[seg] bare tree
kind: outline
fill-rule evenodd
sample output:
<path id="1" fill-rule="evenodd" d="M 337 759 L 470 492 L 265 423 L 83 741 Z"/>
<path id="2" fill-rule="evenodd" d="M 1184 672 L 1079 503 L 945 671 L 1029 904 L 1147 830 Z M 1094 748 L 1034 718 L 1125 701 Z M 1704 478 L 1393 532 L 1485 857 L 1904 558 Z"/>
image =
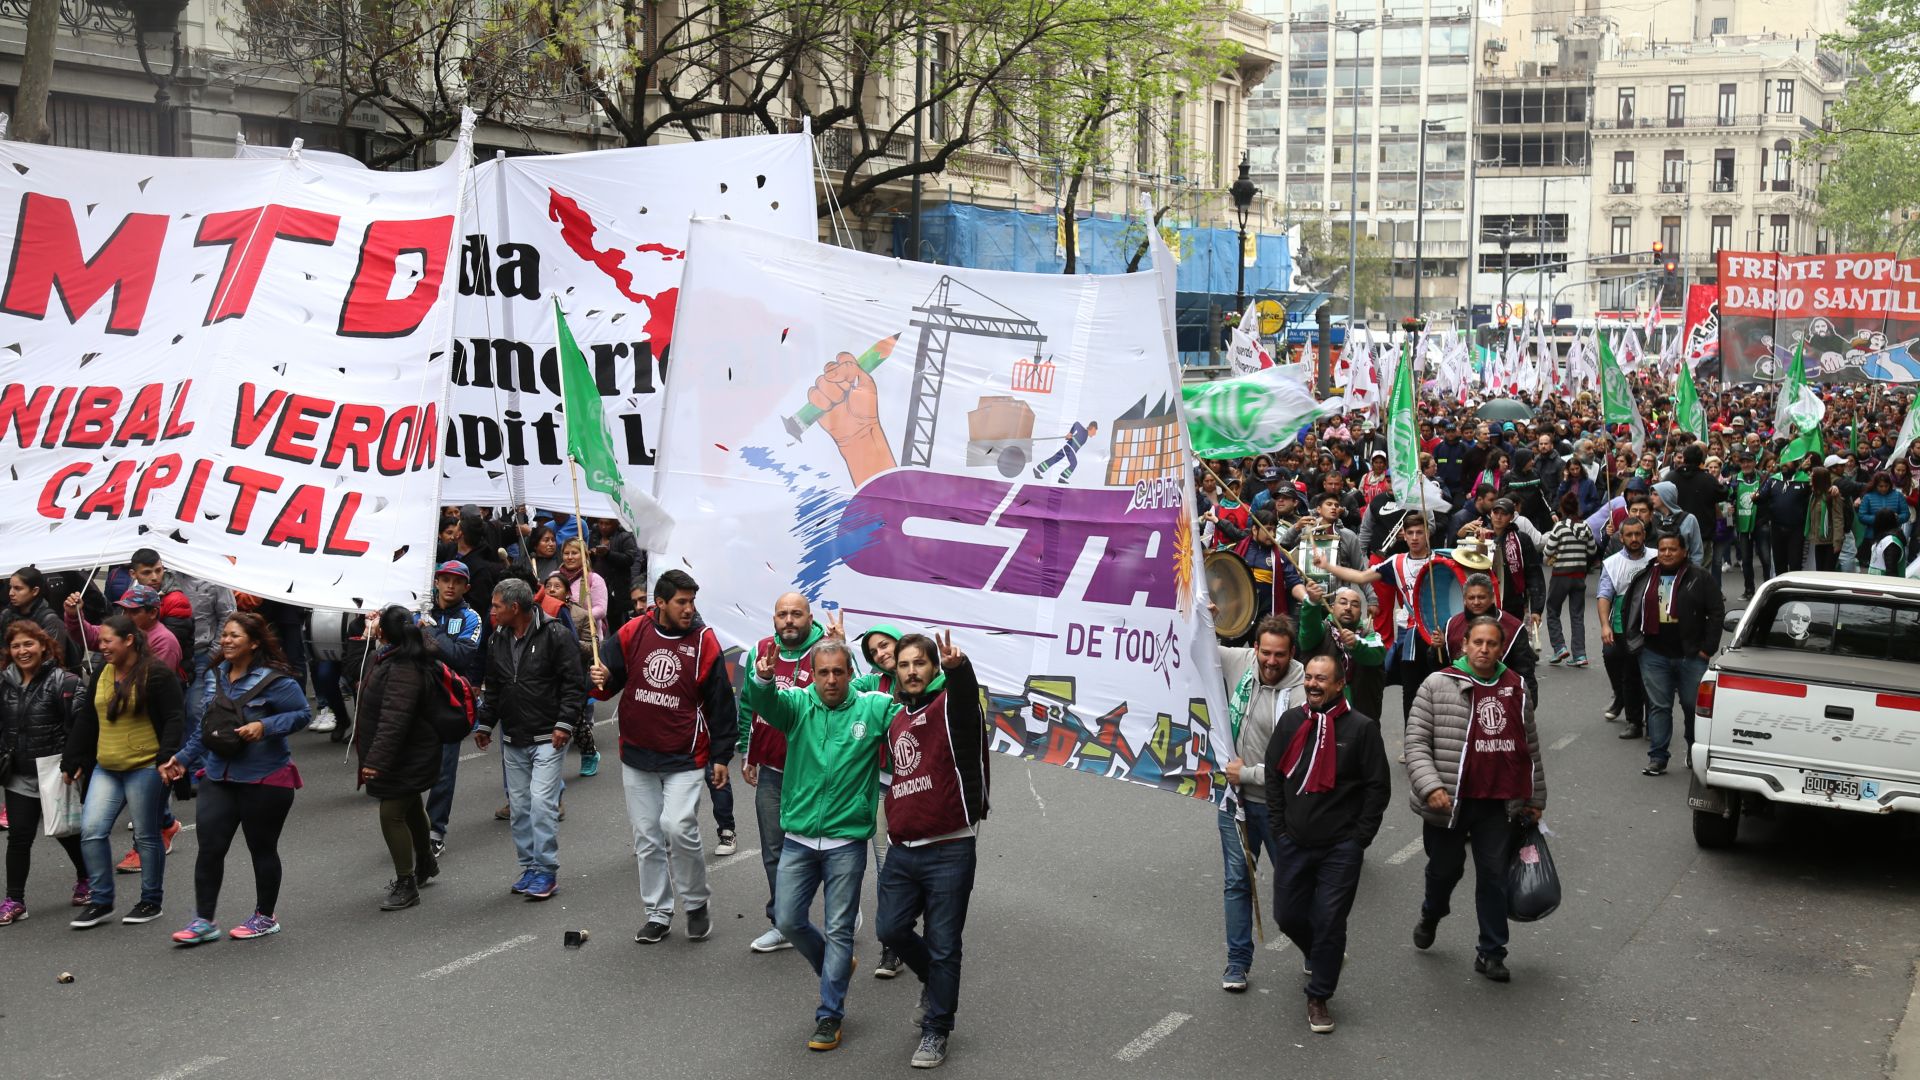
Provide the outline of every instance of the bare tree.
<path id="1" fill-rule="evenodd" d="M 21 73 L 9 135 L 16 140 L 34 143 L 46 143 L 51 135 L 48 119 L 48 105 L 60 0 L 32 0 L 28 15 Z"/>

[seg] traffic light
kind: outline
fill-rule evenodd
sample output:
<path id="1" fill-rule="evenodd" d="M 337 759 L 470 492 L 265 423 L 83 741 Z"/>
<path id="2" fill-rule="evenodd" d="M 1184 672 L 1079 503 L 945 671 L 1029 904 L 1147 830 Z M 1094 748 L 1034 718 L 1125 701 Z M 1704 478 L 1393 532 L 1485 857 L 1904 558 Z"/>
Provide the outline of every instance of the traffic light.
<path id="1" fill-rule="evenodd" d="M 1677 261 L 1669 259 L 1663 263 L 1663 272 L 1670 278 L 1677 274 Z"/>
<path id="2" fill-rule="evenodd" d="M 1665 246 L 1663 241 L 1655 240 L 1652 244 L 1652 252 L 1657 258 L 1663 254 L 1665 250 Z"/>

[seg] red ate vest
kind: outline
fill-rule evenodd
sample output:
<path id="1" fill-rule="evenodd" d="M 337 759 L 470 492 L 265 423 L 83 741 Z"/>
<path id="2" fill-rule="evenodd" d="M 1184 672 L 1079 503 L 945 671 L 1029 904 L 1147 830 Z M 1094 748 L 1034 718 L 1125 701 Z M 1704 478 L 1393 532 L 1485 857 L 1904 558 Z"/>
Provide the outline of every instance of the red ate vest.
<path id="1" fill-rule="evenodd" d="M 984 760 L 958 761 L 947 714 L 948 695 L 944 690 L 918 711 L 898 710 L 889 727 L 891 782 L 886 790 L 886 818 L 890 841 L 904 843 L 954 833 L 977 823 L 974 809 L 970 807 L 962 778 L 963 770 L 973 779 L 976 798 L 982 797 L 986 785 Z"/>
<path id="2" fill-rule="evenodd" d="M 787 737 L 756 714 L 752 717 L 747 764 L 784 771 L 787 753 Z M 757 645 L 755 656 L 771 652 L 774 665 L 773 683 L 779 689 L 805 689 L 811 682 L 811 650 L 803 651 L 797 659 L 789 660 L 780 653 L 776 637 L 763 638 Z"/>
<path id="3" fill-rule="evenodd" d="M 704 769 L 710 761 L 710 735 L 700 709 L 699 684 L 719 653 L 718 640 L 711 629 L 703 626 L 679 636 L 662 635 L 652 618 L 641 617 L 622 630 L 621 643 L 628 674 L 626 685 L 619 699 L 618 718 L 622 744 L 667 755 L 691 755 L 697 766 Z"/>

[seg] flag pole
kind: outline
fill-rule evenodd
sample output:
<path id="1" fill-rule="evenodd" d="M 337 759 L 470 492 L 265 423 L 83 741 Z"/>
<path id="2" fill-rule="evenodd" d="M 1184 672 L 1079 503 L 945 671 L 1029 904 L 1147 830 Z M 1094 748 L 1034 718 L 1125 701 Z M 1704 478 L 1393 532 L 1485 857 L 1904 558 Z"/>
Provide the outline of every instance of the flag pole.
<path id="1" fill-rule="evenodd" d="M 591 609 L 589 586 L 591 571 L 585 532 L 585 523 L 581 513 L 578 468 L 577 462 L 570 453 L 568 458 L 575 515 L 576 540 L 581 546 L 582 565 L 579 585 L 581 606 L 587 611 L 588 636 L 594 665 L 598 667 L 601 663 L 598 645 L 597 625 Z"/>

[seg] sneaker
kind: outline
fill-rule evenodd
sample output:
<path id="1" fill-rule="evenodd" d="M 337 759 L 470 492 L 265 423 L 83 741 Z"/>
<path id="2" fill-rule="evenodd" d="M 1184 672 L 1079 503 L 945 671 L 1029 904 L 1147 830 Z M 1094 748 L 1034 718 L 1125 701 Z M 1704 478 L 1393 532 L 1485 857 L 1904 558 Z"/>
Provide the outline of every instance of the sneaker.
<path id="1" fill-rule="evenodd" d="M 1580 668 L 1585 668 L 1589 666 L 1588 658 L 1584 655 L 1576 655 L 1571 662 L 1573 667 Z"/>
<path id="2" fill-rule="evenodd" d="M 1644 729 L 1641 725 L 1635 724 L 1629 724 L 1617 737 L 1618 739 L 1627 740 L 1639 739 L 1644 737 Z"/>
<path id="3" fill-rule="evenodd" d="M 807 1042 L 808 1049 L 815 1051 L 828 1051 L 838 1048 L 841 1040 L 841 1021 L 833 1018 L 820 1019 L 814 1032 Z"/>
<path id="4" fill-rule="evenodd" d="M 645 944 L 655 944 L 664 940 L 670 934 L 670 928 L 667 923 L 656 921 L 648 921 L 636 934 L 634 939 L 636 943 Z"/>
<path id="5" fill-rule="evenodd" d="M 1422 915 L 1415 927 L 1413 934 L 1413 942 L 1416 948 L 1423 950 L 1430 948 L 1434 943 L 1437 933 L 1438 920 Z"/>
<path id="6" fill-rule="evenodd" d="M 1570 658 L 1571 654 L 1570 650 L 1563 648 L 1556 651 L 1549 661 L 1550 665 L 1559 665 L 1565 662 Z"/>
<path id="7" fill-rule="evenodd" d="M 323 707 L 316 711 L 309 725 L 308 730 L 318 733 L 330 733 L 336 730 L 337 722 L 335 715 L 330 708 Z M 238 927 L 234 933 L 238 935 Z"/>
<path id="8" fill-rule="evenodd" d="M 718 857 L 726 857 L 735 854 L 737 849 L 735 831 L 728 829 L 721 829 L 718 835 L 718 842 L 714 854 Z"/>
<path id="9" fill-rule="evenodd" d="M 233 928 L 228 935 L 231 940 L 238 941 L 251 940 L 279 933 L 282 926 L 274 917 L 256 912 L 240 925 Z"/>
<path id="10" fill-rule="evenodd" d="M 1325 998 L 1308 997 L 1307 1002 L 1307 1015 L 1310 1031 L 1317 1034 L 1331 1033 L 1335 1027 Z"/>
<path id="11" fill-rule="evenodd" d="M 136 904 L 120 921 L 124 924 L 137 925 L 153 921 L 161 916 L 163 912 L 161 905 L 143 900 Z"/>
<path id="12" fill-rule="evenodd" d="M 210 920 L 196 917 L 184 928 L 170 936 L 175 945 L 192 946 L 217 940 L 223 932 Z"/>
<path id="13" fill-rule="evenodd" d="M 130 850 L 114 868 L 116 874 L 135 874 L 141 871 L 141 860 L 137 850 Z"/>
<path id="14" fill-rule="evenodd" d="M 587 778 L 595 776 L 599 770 L 601 757 L 598 751 L 582 755 L 578 777 Z"/>
<path id="15" fill-rule="evenodd" d="M 181 833 L 183 826 L 176 820 L 167 826 L 163 826 L 162 833 L 163 850 L 165 854 L 171 855 L 173 851 L 174 840 Z"/>
<path id="16" fill-rule="evenodd" d="M 529 879 L 525 892 L 528 901 L 543 901 L 552 897 L 557 890 L 557 874 L 542 872 L 537 872 Z"/>
<path id="17" fill-rule="evenodd" d="M 924 1033 L 916 1050 L 910 1060 L 910 1066 L 914 1068 L 928 1069 L 940 1066 L 946 1057 L 948 1037 L 937 1033 Z"/>
<path id="18" fill-rule="evenodd" d="M 91 928 L 109 920 L 113 909 L 112 904 L 103 904 L 89 903 L 76 914 L 69 924 L 71 928 L 78 929 Z"/>
<path id="19" fill-rule="evenodd" d="M 1603 717 L 1606 721 L 1611 722 L 1616 721 L 1620 717 L 1622 710 L 1619 705 L 1615 704 L 1609 706 L 1603 713 Z"/>
<path id="20" fill-rule="evenodd" d="M 431 854 L 436 863 L 443 858 L 447 847 L 446 841 L 441 838 L 430 839 L 429 848 Z"/>
<path id="21" fill-rule="evenodd" d="M 896 952 L 889 948 L 883 948 L 882 956 L 874 971 L 874 977 L 881 979 L 892 979 L 898 975 L 902 967 L 903 963 Z"/>
<path id="22" fill-rule="evenodd" d="M 493 818 L 498 821 L 511 821 L 511 809 L 510 804 L 503 806 L 494 812 Z"/>
<path id="23" fill-rule="evenodd" d="M 793 944 L 776 928 L 770 928 L 750 943 L 750 951 L 757 953 L 770 953 L 793 948 Z"/>
<path id="24" fill-rule="evenodd" d="M 78 907 L 85 907 L 91 901 L 91 888 L 89 879 L 82 877 L 77 880 L 73 888 L 71 896 L 71 906 Z"/>
<path id="25" fill-rule="evenodd" d="M 710 937 L 712 930 L 710 908 L 704 905 L 696 908 L 689 908 L 686 914 L 687 920 L 686 936 L 689 941 L 703 941 Z"/>
<path id="26" fill-rule="evenodd" d="M 25 905 L 21 901 L 9 898 L 0 901 L 0 926 L 12 925 L 13 923 L 25 920 L 28 916 L 28 911 Z"/>
<path id="27" fill-rule="evenodd" d="M 397 911 L 417 905 L 420 901 L 420 897 L 414 876 L 410 875 L 400 877 L 389 884 L 387 895 L 379 907 L 383 911 Z"/>
<path id="28" fill-rule="evenodd" d="M 1642 770 L 1642 775 L 1652 777 L 1656 777 L 1665 775 L 1668 769 L 1668 763 L 1664 761 L 1649 761 L 1648 765 Z"/>
<path id="29" fill-rule="evenodd" d="M 1483 955 L 1476 955 L 1473 966 L 1474 971 L 1497 983 L 1506 983 L 1510 981 L 1510 973 L 1502 958 Z"/>
<path id="30" fill-rule="evenodd" d="M 1248 987 L 1246 967 L 1236 963 L 1227 965 L 1222 978 L 1222 989 L 1228 992 L 1237 993 L 1244 993 Z"/>

